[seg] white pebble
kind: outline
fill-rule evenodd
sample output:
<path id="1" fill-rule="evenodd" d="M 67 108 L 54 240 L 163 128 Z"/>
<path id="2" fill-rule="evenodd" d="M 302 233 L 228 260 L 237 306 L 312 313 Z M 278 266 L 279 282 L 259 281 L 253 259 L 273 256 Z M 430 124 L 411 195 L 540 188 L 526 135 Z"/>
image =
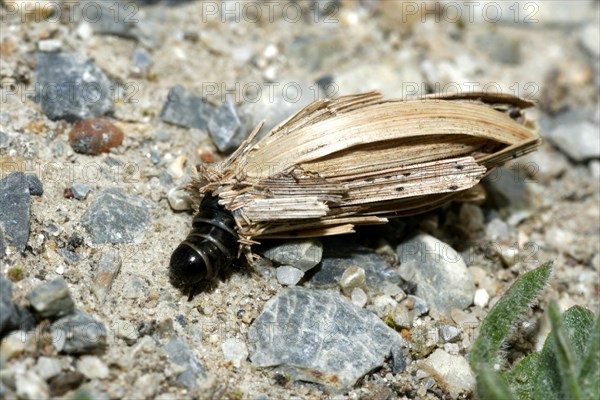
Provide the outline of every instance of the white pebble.
<path id="1" fill-rule="evenodd" d="M 490 297 L 486 289 L 477 289 L 474 296 L 474 304 L 479 307 L 483 308 L 488 304 Z"/>
<path id="2" fill-rule="evenodd" d="M 187 160 L 187 156 L 183 155 L 179 155 L 168 167 L 168 172 L 175 178 L 182 178 L 184 175 L 184 166 Z"/>
<path id="3" fill-rule="evenodd" d="M 62 266 L 58 266 L 60 267 L 57 267 L 55 271 L 56 271 L 57 274 L 62 275 L 64 274 L 64 267 Z"/>
<path id="4" fill-rule="evenodd" d="M 304 275 L 304 272 L 294 267 L 284 265 L 277 268 L 277 279 L 280 284 L 288 286 L 293 286 L 297 284 L 301 280 Z"/>
<path id="5" fill-rule="evenodd" d="M 19 355 L 25 351 L 26 347 L 26 340 L 24 340 L 27 334 L 23 331 L 17 331 L 13 332 L 3 339 L 0 345 L 0 356 L 3 360 L 7 361 L 14 357 Z"/>
<path id="6" fill-rule="evenodd" d="M 26 399 L 42 399 L 49 398 L 49 387 L 47 383 L 31 369 L 21 374 L 17 374 L 15 378 L 16 393 L 19 398 Z"/>
<path id="7" fill-rule="evenodd" d="M 353 288 L 358 287 L 364 286 L 366 281 L 366 274 L 364 269 L 360 267 L 356 266 L 349 266 L 344 272 L 340 279 L 339 284 L 342 289 L 345 293 L 350 293 Z"/>
<path id="8" fill-rule="evenodd" d="M 109 369 L 98 357 L 94 356 L 82 356 L 77 363 L 77 370 L 87 377 L 89 379 L 106 379 L 109 375 Z"/>
<path id="9" fill-rule="evenodd" d="M 246 344 L 242 340 L 238 338 L 228 338 L 221 344 L 221 348 L 223 352 L 224 359 L 227 361 L 232 361 L 233 365 L 240 368 L 241 363 L 246 360 L 249 354 Z"/>
<path id="10" fill-rule="evenodd" d="M 351 299 L 352 303 L 361 308 L 365 306 L 368 300 L 368 296 L 367 295 L 363 289 L 357 287 L 353 289 L 351 295 Z"/>
<path id="11" fill-rule="evenodd" d="M 176 187 L 169 190 L 167 195 L 167 199 L 171 208 L 176 211 L 183 211 L 191 209 L 191 202 L 192 202 L 191 198 L 187 192 L 180 188 Z"/>
<path id="12" fill-rule="evenodd" d="M 40 40 L 38 43 L 38 49 L 43 52 L 54 52 L 59 51 L 62 47 L 62 42 L 58 40 L 54 39 L 47 39 L 45 40 Z"/>

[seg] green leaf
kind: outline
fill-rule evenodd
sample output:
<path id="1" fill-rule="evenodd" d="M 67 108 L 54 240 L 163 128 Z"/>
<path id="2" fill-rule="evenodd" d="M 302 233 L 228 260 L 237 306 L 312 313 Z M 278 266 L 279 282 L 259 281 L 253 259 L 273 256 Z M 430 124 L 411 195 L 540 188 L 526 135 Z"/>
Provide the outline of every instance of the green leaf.
<path id="1" fill-rule="evenodd" d="M 512 392 L 505 377 L 501 373 L 490 368 L 485 368 L 477 373 L 477 389 L 480 399 L 501 399 L 512 400 L 517 398 Z"/>
<path id="2" fill-rule="evenodd" d="M 588 340 L 588 343 L 582 355 L 584 359 L 579 372 L 579 381 L 581 388 L 583 398 L 598 398 L 600 393 L 600 318 L 597 317 Z"/>
<path id="3" fill-rule="evenodd" d="M 483 364 L 490 368 L 495 365 L 502 365 L 501 349 L 507 338 L 521 316 L 537 298 L 539 294 L 546 285 L 552 270 L 552 262 L 548 262 L 540 267 L 524 274 L 518 279 L 492 309 L 482 323 L 478 337 L 470 354 L 470 366 L 475 372 Z"/>
<path id="4" fill-rule="evenodd" d="M 552 348 L 554 351 L 554 356 L 557 361 L 556 365 L 562 380 L 561 386 L 563 393 L 567 399 L 579 400 L 582 398 L 580 389 L 577 380 L 579 366 L 572 348 L 567 330 L 564 326 L 557 304 L 552 301 L 548 311 L 552 328 L 551 335 Z"/>
<path id="5" fill-rule="evenodd" d="M 551 332 L 545 342 L 542 350 L 538 353 L 531 354 L 519 362 L 507 375 L 510 387 L 514 390 L 519 399 L 550 399 L 575 398 L 564 392 L 565 383 L 562 378 L 559 367 L 559 361 L 555 349 L 554 339 L 555 335 Z M 591 356 L 587 349 L 599 344 L 593 342 L 592 330 L 594 317 L 592 312 L 582 307 L 575 306 L 565 312 L 562 317 L 563 332 L 566 333 L 566 341 L 575 363 L 585 365 L 590 362 L 590 379 L 594 381 L 586 384 L 579 378 L 579 391 L 582 398 L 598 398 L 598 353 L 596 349 L 595 356 Z M 583 373 L 585 368 L 581 367 L 579 374 Z M 594 362 L 597 366 L 594 373 Z M 582 363 L 576 360 L 584 360 Z"/>

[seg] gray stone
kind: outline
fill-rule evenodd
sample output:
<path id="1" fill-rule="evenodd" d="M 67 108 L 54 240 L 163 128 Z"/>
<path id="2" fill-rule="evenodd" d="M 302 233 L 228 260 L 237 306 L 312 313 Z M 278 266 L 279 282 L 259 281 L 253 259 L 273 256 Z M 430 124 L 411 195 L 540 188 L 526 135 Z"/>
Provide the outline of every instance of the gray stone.
<path id="1" fill-rule="evenodd" d="M 84 59 L 81 54 L 64 52 L 56 53 L 37 52 L 36 57 L 36 91 L 34 99 L 39 104 L 46 115 L 52 120 L 63 119 L 72 122 L 82 119 L 102 116 L 113 109 L 111 82 L 99 67 L 92 61 Z"/>
<path id="2" fill-rule="evenodd" d="M 177 336 L 172 336 L 167 342 L 164 347 L 164 351 L 171 361 L 176 364 L 185 367 L 185 371 L 178 375 L 177 380 L 176 378 L 178 384 L 189 389 L 192 389 L 198 386 L 198 378 L 204 379 L 206 376 L 204 368 L 201 363 L 197 360 L 188 344 Z"/>
<path id="3" fill-rule="evenodd" d="M 527 168 L 531 170 L 531 177 L 533 180 L 537 180 L 545 182 L 557 177 L 563 173 L 569 166 L 569 163 L 566 157 L 560 152 L 549 147 L 552 146 L 541 146 L 538 150 L 530 154 L 522 161 Z"/>
<path id="4" fill-rule="evenodd" d="M 58 375 L 62 370 L 61 362 L 57 359 L 43 356 L 38 359 L 35 368 L 36 373 L 45 380 L 48 380 Z"/>
<path id="5" fill-rule="evenodd" d="M 586 121 L 579 121 L 574 123 L 562 123 L 555 127 L 550 133 L 549 137 L 552 142 L 559 147 L 560 150 L 575 161 L 580 162 L 596 158 L 600 158 L 600 128 L 597 123 Z"/>
<path id="6" fill-rule="evenodd" d="M 12 140 L 11 141 L 11 137 L 4 132 L 0 130 L 0 149 L 7 149 L 10 144 Z"/>
<path id="7" fill-rule="evenodd" d="M 134 3 L 128 3 L 123 1 L 105 2 L 99 2 L 95 0 L 81 0 L 76 6 L 73 14 L 75 22 L 89 24 L 93 32 L 99 34 L 108 34 L 133 39 L 137 38 L 136 32 L 137 28 L 140 23 L 140 15 L 135 7 Z"/>
<path id="8" fill-rule="evenodd" d="M 391 364 L 392 373 L 396 374 L 405 371 L 407 366 L 407 361 L 404 355 L 404 350 L 400 347 L 394 347 L 391 353 L 392 357 Z"/>
<path id="9" fill-rule="evenodd" d="M 485 186 L 490 200 L 493 205 L 499 208 L 507 207 L 514 211 L 517 210 L 529 210 L 535 207 L 539 200 L 535 189 L 533 180 L 524 175 L 524 170 L 520 168 L 513 168 L 501 167 L 496 169 L 483 180 Z"/>
<path id="10" fill-rule="evenodd" d="M 152 65 L 153 61 L 151 55 L 142 47 L 136 47 L 132 54 L 132 61 L 135 66 L 140 69 L 144 70 L 148 68 Z"/>
<path id="11" fill-rule="evenodd" d="M 521 60 L 520 51 L 520 40 L 517 38 L 512 38 L 497 32 L 490 32 L 477 37 L 476 42 L 480 51 L 486 54 L 491 59 L 500 63 L 510 65 L 515 65 L 519 64 Z"/>
<path id="12" fill-rule="evenodd" d="M 208 122 L 215 111 L 214 107 L 199 97 L 195 96 L 179 85 L 172 88 L 169 92 L 167 98 L 160 115 L 161 120 L 170 123 L 190 128 L 195 128 L 204 130 L 208 130 Z"/>
<path id="13" fill-rule="evenodd" d="M 135 299 L 140 298 L 146 295 L 147 291 L 147 284 L 145 280 L 137 277 L 133 277 L 125 283 L 121 292 L 123 297 L 130 299 Z"/>
<path id="14" fill-rule="evenodd" d="M 9 330 L 10 325 L 10 321 L 15 318 L 13 315 L 14 311 L 12 301 L 12 283 L 7 279 L 3 276 L 0 275 L 0 338 L 4 336 Z"/>
<path id="15" fill-rule="evenodd" d="M 114 280 L 120 270 L 122 263 L 118 250 L 111 248 L 106 248 L 102 253 L 96 269 L 95 269 L 93 281 L 92 291 L 99 302 L 104 303 L 111 288 Z"/>
<path id="16" fill-rule="evenodd" d="M 297 284 L 301 280 L 304 275 L 304 272 L 294 267 L 284 265 L 279 267 L 278 266 L 276 273 L 278 282 L 283 285 L 289 286 L 293 286 Z"/>
<path id="17" fill-rule="evenodd" d="M 78 200 L 83 200 L 86 198 L 90 191 L 90 187 L 86 184 L 80 183 L 74 183 L 71 187 L 71 191 L 73 195 L 73 197 L 77 199 Z"/>
<path id="18" fill-rule="evenodd" d="M 427 234 L 420 234 L 415 237 L 399 245 L 397 249 L 400 265 L 400 275 L 403 279 L 417 284 L 416 295 L 426 300 L 430 308 L 431 315 L 436 318 L 441 315 L 449 316 L 453 308 L 464 309 L 471 304 L 475 290 L 475 288 L 463 259 L 455 250 L 445 243 Z"/>
<path id="19" fill-rule="evenodd" d="M 404 303 L 410 308 L 408 309 L 414 310 L 417 316 L 421 316 L 427 314 L 429 311 L 429 307 L 426 301 L 418 297 L 413 295 L 409 295 L 405 301 L 404 299 Z"/>
<path id="20" fill-rule="evenodd" d="M 50 325 L 50 330 L 53 340 L 52 344 L 57 351 L 69 354 L 77 354 L 92 353 L 105 349 L 107 342 L 107 331 L 104 324 L 95 320 L 82 311 L 76 310 L 75 312 L 59 319 Z"/>
<path id="21" fill-rule="evenodd" d="M 75 252 L 66 248 L 59 248 L 58 251 L 59 253 L 63 258 L 66 263 L 70 265 L 74 265 L 80 262 L 81 261 L 81 257 Z"/>
<path id="22" fill-rule="evenodd" d="M 360 246 L 350 245 L 339 242 L 326 246 L 324 252 L 321 264 L 315 269 L 316 273 L 310 280 L 310 285 L 315 287 L 326 288 L 334 287 L 338 285 L 346 269 L 351 266 L 356 266 L 361 268 L 365 271 L 366 277 L 366 286 L 369 292 L 378 293 L 380 288 L 384 286 L 388 283 L 396 284 L 400 284 L 401 280 L 399 274 L 387 264 L 381 256 L 371 249 L 365 248 Z"/>
<path id="23" fill-rule="evenodd" d="M 295 379 L 320 383 L 330 388 L 336 389 L 349 388 L 362 376 L 383 364 L 392 351 L 405 344 L 400 335 L 386 325 L 372 313 L 356 306 L 335 294 L 316 290 L 297 287 L 287 289 L 268 302 L 262 312 L 250 327 L 248 334 L 250 344 L 251 362 L 258 367 L 277 367 Z"/>
<path id="24" fill-rule="evenodd" d="M 263 255 L 267 258 L 279 264 L 292 266 L 304 272 L 308 271 L 317 265 L 321 260 L 323 253 L 323 246 L 320 241 L 312 239 L 303 239 L 305 240 L 288 241 L 271 247 L 264 251 Z"/>
<path id="25" fill-rule="evenodd" d="M 64 279 L 60 277 L 37 287 L 27 294 L 26 298 L 29 302 L 31 307 L 39 318 L 59 318 L 71 313 L 75 309 L 75 305 L 70 295 L 69 289 Z"/>
<path id="26" fill-rule="evenodd" d="M 243 132 L 242 123 L 237 114 L 236 107 L 228 97 L 225 102 L 218 108 L 214 112 L 208 122 L 208 129 L 213 142 L 220 152 L 227 153 L 231 152 L 237 148 L 243 141 L 247 132 Z"/>
<path id="27" fill-rule="evenodd" d="M 439 327 L 439 331 L 440 335 L 441 338 L 444 343 L 453 342 L 457 341 L 460 337 L 460 331 L 456 326 L 447 324 Z"/>
<path id="28" fill-rule="evenodd" d="M 29 190 L 29 185 L 25 174 L 21 172 L 15 172 L 0 180 L 0 259 L 4 256 L 6 247 L 11 246 L 16 247 L 18 251 L 23 252 L 27 244 L 30 227 L 30 218 L 31 198 Z"/>
<path id="29" fill-rule="evenodd" d="M 33 315 L 23 307 L 12 302 L 12 283 L 2 275 L 0 275 L 0 339 L 4 337 L 14 330 L 29 331 L 36 325 Z"/>
<path id="30" fill-rule="evenodd" d="M 29 192 L 31 196 L 40 196 L 42 195 L 44 191 L 42 182 L 39 179 L 35 174 L 27 174 L 26 177 L 29 187 Z"/>
<path id="31" fill-rule="evenodd" d="M 510 236 L 511 231 L 509 225 L 500 219 L 499 218 L 495 218 L 487 223 L 486 230 L 486 234 L 490 240 L 494 241 L 499 240 L 507 240 Z"/>
<path id="32" fill-rule="evenodd" d="M 128 243 L 133 241 L 136 235 L 143 231 L 149 219 L 149 213 L 146 201 L 142 198 L 138 196 L 128 196 L 122 190 L 115 188 L 110 188 L 102 191 L 98 197 L 84 214 L 81 220 L 82 224 L 92 237 L 92 241 L 96 244 L 109 243 Z"/>

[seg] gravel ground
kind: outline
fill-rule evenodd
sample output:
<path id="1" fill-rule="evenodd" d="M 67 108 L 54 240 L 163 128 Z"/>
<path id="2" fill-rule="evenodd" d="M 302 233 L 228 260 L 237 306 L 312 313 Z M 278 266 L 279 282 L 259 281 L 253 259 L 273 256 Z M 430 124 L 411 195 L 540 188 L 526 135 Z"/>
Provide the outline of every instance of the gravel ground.
<path id="1" fill-rule="evenodd" d="M 262 2 L 160 0 L 119 3 L 111 1 L 3 1 L 0 49 L 0 179 L 1 323 L 0 398 L 228 398 L 232 399 L 325 398 L 472 398 L 475 381 L 466 360 L 480 321 L 516 277 L 547 260 L 555 261 L 551 285 L 518 330 L 527 339 L 506 350 L 511 361 L 540 346 L 549 329 L 543 313 L 550 299 L 557 299 L 563 310 L 577 303 L 598 313 L 600 255 L 600 150 L 598 92 L 600 81 L 598 1 L 498 2 L 406 2 L 393 0 Z M 538 107 L 529 114 L 537 121 L 544 142 L 537 153 L 495 172 L 486 180 L 488 199 L 482 204 L 451 204 L 431 213 L 358 230 L 356 235 L 330 240 L 266 244 L 268 257 L 250 268 L 241 266 L 190 300 L 168 282 L 169 255 L 188 232 L 192 219 L 185 196 L 170 190 L 186 183 L 193 165 L 223 158 L 261 119 L 270 128 L 318 96 L 336 96 L 376 89 L 393 98 L 455 89 L 498 90 L 537 100 Z M 283 323 L 298 328 L 289 340 L 287 331 L 264 329 Z M 102 118 L 101 122 L 76 123 L 89 118 Z"/>

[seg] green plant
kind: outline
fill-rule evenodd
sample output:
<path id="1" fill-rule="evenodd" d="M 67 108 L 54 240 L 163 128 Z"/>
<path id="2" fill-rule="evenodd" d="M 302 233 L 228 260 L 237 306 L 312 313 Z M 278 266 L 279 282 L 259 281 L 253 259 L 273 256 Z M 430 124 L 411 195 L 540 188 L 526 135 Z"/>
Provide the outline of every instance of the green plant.
<path id="1" fill-rule="evenodd" d="M 550 304 L 548 311 L 552 329 L 541 351 L 527 356 L 509 370 L 503 369 L 505 362 L 502 350 L 508 337 L 523 314 L 536 299 L 547 283 L 552 270 L 552 263 L 546 263 L 540 267 L 521 276 L 492 309 L 481 325 L 480 332 L 470 355 L 470 365 L 476 375 L 478 395 L 483 399 L 587 399 L 600 398 L 600 322 L 591 311 L 579 306 L 572 307 L 561 316 L 555 303 Z"/>

